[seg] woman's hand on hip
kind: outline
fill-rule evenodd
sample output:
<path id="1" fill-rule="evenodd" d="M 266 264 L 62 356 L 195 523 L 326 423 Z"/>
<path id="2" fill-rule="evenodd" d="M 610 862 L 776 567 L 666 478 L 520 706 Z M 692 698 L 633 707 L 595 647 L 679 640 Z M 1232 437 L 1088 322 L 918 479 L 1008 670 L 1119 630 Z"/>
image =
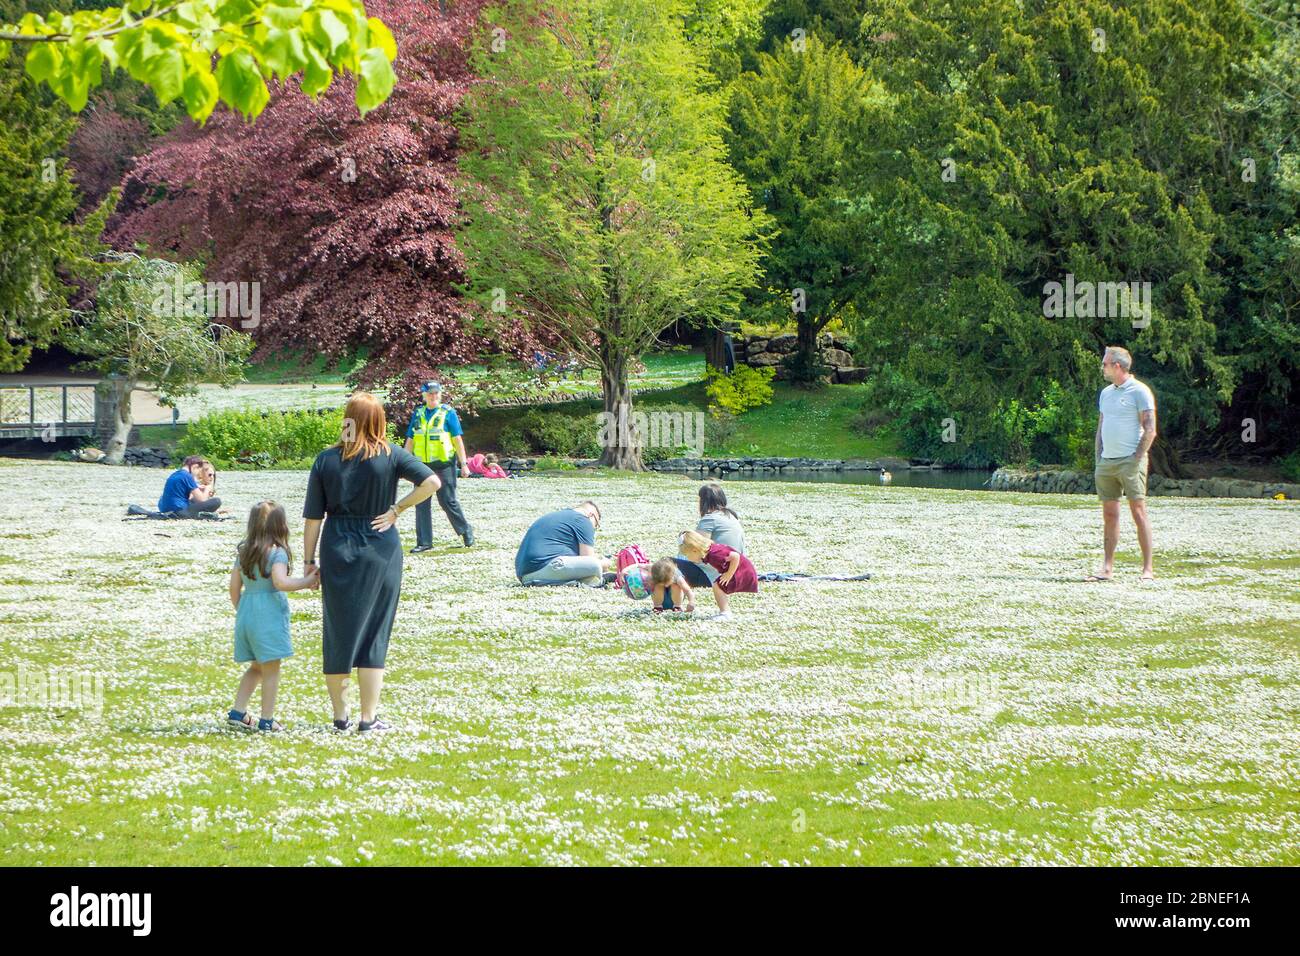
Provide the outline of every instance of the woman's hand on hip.
<path id="1" fill-rule="evenodd" d="M 382 533 L 393 527 L 397 519 L 397 513 L 395 508 L 390 507 L 387 511 L 373 519 L 371 524 L 372 530 Z"/>

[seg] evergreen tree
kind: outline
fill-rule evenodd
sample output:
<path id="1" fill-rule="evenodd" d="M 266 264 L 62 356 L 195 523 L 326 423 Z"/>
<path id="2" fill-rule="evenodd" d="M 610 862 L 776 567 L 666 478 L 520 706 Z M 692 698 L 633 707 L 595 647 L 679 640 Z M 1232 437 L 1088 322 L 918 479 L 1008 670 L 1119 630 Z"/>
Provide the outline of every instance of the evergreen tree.
<path id="1" fill-rule="evenodd" d="M 1177 0 L 1142 0 L 1119 7 L 1101 0 L 884 0 L 863 22 L 863 34 L 884 39 L 871 45 L 864 66 L 888 86 L 894 107 L 861 152 L 860 171 L 880 211 L 863 240 L 877 250 L 873 278 L 860 302 L 867 321 L 859 342 L 883 368 L 878 395 L 905 412 L 901 424 L 916 453 L 998 460 L 1027 436 L 1007 436 L 1036 418 L 1054 422 L 1037 454 L 1058 459 L 1087 446 L 1095 420 L 1098 357 L 1104 344 L 1126 345 L 1136 354 L 1138 375 L 1152 382 L 1161 401 L 1162 436 L 1186 438 L 1216 424 L 1219 405 L 1237 386 L 1237 372 L 1218 335 L 1226 286 L 1211 253 L 1221 224 L 1211 198 L 1220 183 L 1225 102 L 1243 89 L 1237 65 L 1252 51 L 1255 30 L 1237 0 L 1208 0 L 1194 7 Z M 1151 282 L 1152 300 L 1149 317 L 1132 308 L 1083 304 L 1064 315 L 1047 315 L 1049 282 Z M 958 443 L 945 442 L 945 418 L 956 426 Z M 1155 465 L 1170 468 L 1158 445 Z"/>
<path id="2" fill-rule="evenodd" d="M 1244 65 L 1250 88 L 1230 105 L 1215 204 L 1225 212 L 1222 239 L 1216 249 L 1229 289 L 1219 330 L 1219 348 L 1232 355 L 1238 384 L 1218 430 L 1208 434 L 1198 449 L 1204 453 L 1238 455 L 1254 451 L 1282 453 L 1300 449 L 1300 262 L 1300 3 L 1295 0 L 1256 0 L 1248 7 L 1260 31 L 1258 53 Z"/>
<path id="3" fill-rule="evenodd" d="M 812 383 L 825 371 L 816 365 L 818 332 L 849 309 L 871 267 L 861 237 L 867 203 L 852 175 L 873 116 L 878 124 L 885 105 L 880 91 L 838 45 L 826 45 L 815 38 L 785 44 L 776 54 L 758 53 L 756 71 L 741 75 L 732 88 L 729 138 L 732 160 L 768 213 L 773 216 L 777 230 L 764 263 L 765 289 L 750 297 L 754 304 L 765 309 L 767 321 L 796 320 L 799 345 L 789 369 L 793 381 Z"/>
<path id="4" fill-rule="evenodd" d="M 72 282 L 94 275 L 93 257 L 100 248 L 97 241 L 111 207 L 111 198 L 79 223 L 74 219 L 79 199 L 62 154 L 76 123 L 66 109 L 47 92 L 30 85 L 13 57 L 0 58 L 0 167 L 5 170 L 4 188 L 0 190 L 0 372 L 21 371 L 33 348 L 49 346 L 69 317 L 69 296 L 76 289 Z"/>

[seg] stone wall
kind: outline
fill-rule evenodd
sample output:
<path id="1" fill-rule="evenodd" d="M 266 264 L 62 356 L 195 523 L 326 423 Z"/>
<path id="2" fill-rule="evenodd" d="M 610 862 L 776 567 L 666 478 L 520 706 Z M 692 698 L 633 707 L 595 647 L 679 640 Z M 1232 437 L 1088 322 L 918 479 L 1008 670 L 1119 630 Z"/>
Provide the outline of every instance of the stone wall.
<path id="1" fill-rule="evenodd" d="M 1288 499 L 1300 499 L 1300 484 L 1277 482 L 1270 483 L 1229 478 L 1173 479 L 1158 475 L 1150 475 L 1148 481 L 1148 494 L 1154 496 L 1213 497 L 1228 498 L 1272 498 L 1281 493 Z M 993 473 L 989 483 L 990 490 L 1029 492 L 1094 494 L 1095 490 L 1093 474 L 1065 469 L 1045 469 L 1036 471 L 1002 468 Z"/>
<path id="2" fill-rule="evenodd" d="M 132 466 L 164 468 L 172 468 L 172 455 L 167 449 L 136 446 L 126 448 L 124 455 L 124 464 Z"/>
<path id="3" fill-rule="evenodd" d="M 894 471 L 907 470 L 912 467 L 931 467 L 927 465 L 912 465 L 907 460 L 890 458 L 874 460 L 866 459 L 831 460 L 802 457 L 736 457 L 732 458 L 669 458 L 648 465 L 651 470 L 666 472 L 723 475 L 734 472 L 753 472 L 778 474 L 786 470 L 797 471 Z"/>
<path id="4" fill-rule="evenodd" d="M 777 381 L 787 378 L 787 364 L 797 349 L 797 337 L 793 333 L 769 337 L 733 337 L 733 345 L 737 362 L 757 367 L 775 367 Z M 851 383 L 865 381 L 869 370 L 855 366 L 850 343 L 823 332 L 818 338 L 818 357 L 820 362 L 831 369 L 830 380 L 835 383 Z"/>
<path id="5" fill-rule="evenodd" d="M 674 458 L 661 460 L 648 465 L 648 469 L 661 472 L 709 475 L 723 475 L 735 472 L 752 472 L 778 474 L 786 470 L 797 471 L 833 471 L 840 472 L 871 471 L 942 470 L 941 466 L 922 460 L 911 461 L 897 458 L 830 460 L 799 457 L 736 457 L 732 458 Z M 503 468 L 512 473 L 535 470 L 536 458 L 506 458 L 499 461 Z M 595 467 L 599 465 L 598 460 L 573 460 L 576 467 Z"/>

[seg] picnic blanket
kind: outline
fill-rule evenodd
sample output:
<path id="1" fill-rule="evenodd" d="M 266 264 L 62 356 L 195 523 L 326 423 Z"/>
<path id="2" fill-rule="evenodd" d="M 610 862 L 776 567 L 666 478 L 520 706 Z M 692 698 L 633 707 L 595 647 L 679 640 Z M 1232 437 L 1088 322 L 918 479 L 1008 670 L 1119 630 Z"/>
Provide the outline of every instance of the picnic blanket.
<path id="1" fill-rule="evenodd" d="M 181 512 L 160 512 L 132 504 L 127 507 L 127 515 L 121 520 L 196 520 L 219 521 L 229 520 L 229 516 L 218 515 L 214 512 L 201 512 L 195 515 L 187 515 Z"/>
<path id="2" fill-rule="evenodd" d="M 871 574 L 865 573 L 850 575 L 842 574 L 820 575 L 813 575 L 802 573 L 772 572 L 765 572 L 757 575 L 759 582 L 786 582 L 811 580 L 834 581 L 863 581 L 871 579 Z"/>

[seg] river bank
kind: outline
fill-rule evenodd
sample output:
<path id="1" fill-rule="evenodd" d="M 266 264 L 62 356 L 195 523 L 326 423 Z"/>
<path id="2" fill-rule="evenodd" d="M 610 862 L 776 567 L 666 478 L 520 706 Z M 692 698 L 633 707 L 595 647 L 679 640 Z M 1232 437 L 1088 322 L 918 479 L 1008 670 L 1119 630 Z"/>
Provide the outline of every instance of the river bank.
<path id="1" fill-rule="evenodd" d="M 1174 479 L 1152 474 L 1148 480 L 1148 494 L 1154 496 L 1200 497 L 1211 498 L 1275 498 L 1280 495 L 1289 500 L 1300 500 L 1300 484 L 1276 481 L 1268 482 L 1222 477 Z M 1092 473 L 1065 469 L 1026 470 L 1001 467 L 990 476 L 989 490 L 1038 493 L 1095 494 L 1095 485 Z"/>

